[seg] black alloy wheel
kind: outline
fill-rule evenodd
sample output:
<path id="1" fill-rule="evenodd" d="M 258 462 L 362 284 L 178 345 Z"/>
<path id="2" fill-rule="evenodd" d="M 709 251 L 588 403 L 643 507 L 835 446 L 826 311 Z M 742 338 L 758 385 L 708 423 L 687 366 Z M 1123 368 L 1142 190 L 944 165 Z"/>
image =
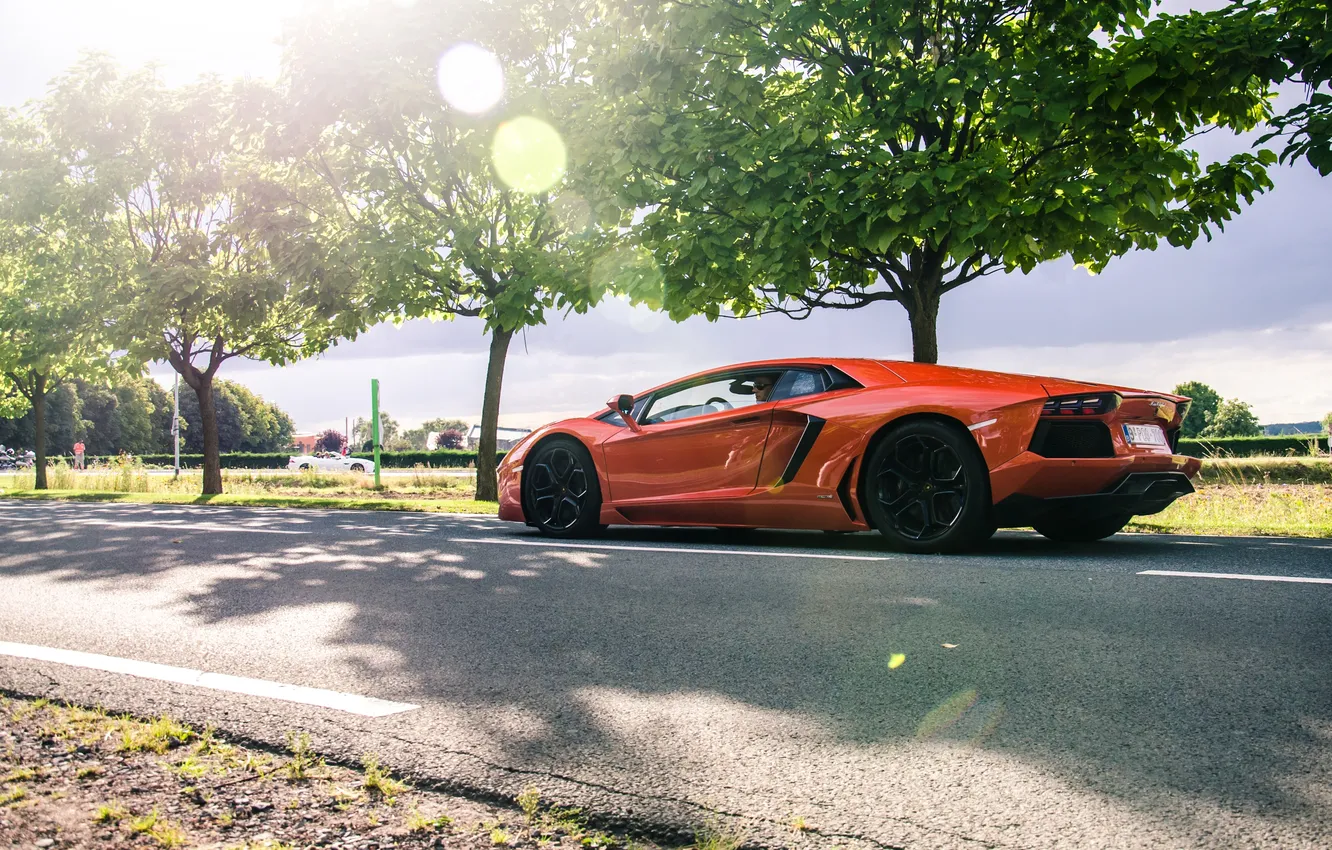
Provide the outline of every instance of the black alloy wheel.
<path id="1" fill-rule="evenodd" d="M 965 431 L 938 420 L 912 420 L 895 428 L 876 446 L 866 466 L 865 492 L 867 512 L 872 522 L 897 550 L 919 553 L 956 551 L 974 546 L 990 536 L 988 471 L 973 437 Z"/>
<path id="2" fill-rule="evenodd" d="M 547 536 L 560 537 L 575 537 L 588 536 L 601 529 L 599 521 L 601 500 L 596 470 L 586 449 L 577 441 L 566 438 L 556 438 L 541 443 L 524 465 L 522 483 L 525 518 Z"/>
<path id="3" fill-rule="evenodd" d="M 350 471 L 356 473 L 361 473 L 365 472 L 365 467 L 361 464 L 354 464 L 350 466 Z"/>

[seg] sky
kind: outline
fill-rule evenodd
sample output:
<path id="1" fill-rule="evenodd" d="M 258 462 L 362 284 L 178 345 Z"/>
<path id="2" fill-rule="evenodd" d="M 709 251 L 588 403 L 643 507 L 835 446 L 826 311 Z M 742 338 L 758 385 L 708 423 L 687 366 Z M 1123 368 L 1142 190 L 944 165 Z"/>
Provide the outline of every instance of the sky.
<path id="1" fill-rule="evenodd" d="M 944 296 L 938 338 L 942 363 L 1164 389 L 1194 379 L 1251 403 L 1262 422 L 1307 421 L 1332 410 L 1332 181 L 1300 163 L 1271 172 L 1275 185 L 1211 242 L 1126 255 L 1096 277 L 1063 261 L 1044 264 L 1030 274 L 993 274 Z M 612 299 L 583 316 L 548 316 L 548 322 L 515 338 L 507 361 L 500 424 L 531 428 L 553 419 L 589 414 L 621 391 L 631 393 L 691 372 L 745 360 L 783 356 L 862 356 L 909 360 L 912 345 L 904 309 L 888 302 L 853 311 L 824 311 L 800 322 L 780 317 L 672 322 L 660 315 Z M 157 64 L 168 83 L 184 83 L 204 73 L 272 79 L 278 68 L 281 19 L 300 8 L 300 0 L 230 0 L 222 6 L 188 0 L 0 0 L 0 106 L 17 106 L 44 93 L 47 83 L 87 50 L 104 50 L 126 65 Z M 370 378 L 381 381 L 381 406 L 407 428 L 437 416 L 479 421 L 488 345 L 478 320 L 381 325 L 317 358 L 284 367 L 230 360 L 219 375 L 246 385 L 291 413 L 300 433 L 342 426 L 346 417 L 368 416 Z M 1219 157 L 1245 146 L 1245 141 L 1214 134 L 1199 140 L 1205 156 Z M 174 373 L 159 364 L 151 373 L 167 384 Z"/>

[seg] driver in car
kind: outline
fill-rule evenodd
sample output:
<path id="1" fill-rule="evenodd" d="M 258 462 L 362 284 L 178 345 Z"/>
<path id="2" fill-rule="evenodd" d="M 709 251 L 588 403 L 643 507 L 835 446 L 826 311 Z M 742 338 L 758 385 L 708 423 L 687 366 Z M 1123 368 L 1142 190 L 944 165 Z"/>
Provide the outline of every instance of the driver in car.
<path id="1" fill-rule="evenodd" d="M 766 402 L 769 398 L 773 390 L 775 383 L 773 376 L 769 375 L 758 375 L 752 381 L 757 404 L 758 403 Z"/>

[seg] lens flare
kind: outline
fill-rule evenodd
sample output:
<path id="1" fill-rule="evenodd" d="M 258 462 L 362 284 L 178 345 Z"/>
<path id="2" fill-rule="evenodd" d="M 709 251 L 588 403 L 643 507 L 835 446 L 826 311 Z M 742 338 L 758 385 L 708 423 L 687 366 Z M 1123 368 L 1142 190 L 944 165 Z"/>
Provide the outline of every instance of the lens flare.
<path id="1" fill-rule="evenodd" d="M 522 116 L 502 123 L 497 129 L 492 148 L 492 160 L 500 180 L 515 190 L 530 194 L 543 192 L 555 186 L 564 176 L 567 156 L 565 146 L 558 132 L 547 123 L 531 116 Z"/>
<path id="2" fill-rule="evenodd" d="M 458 110 L 471 114 L 483 113 L 494 107 L 502 99 L 504 87 L 503 71 L 498 59 L 491 51 L 472 43 L 460 43 L 448 49 L 440 58 L 437 70 L 437 78 L 439 89 L 446 102 Z"/>

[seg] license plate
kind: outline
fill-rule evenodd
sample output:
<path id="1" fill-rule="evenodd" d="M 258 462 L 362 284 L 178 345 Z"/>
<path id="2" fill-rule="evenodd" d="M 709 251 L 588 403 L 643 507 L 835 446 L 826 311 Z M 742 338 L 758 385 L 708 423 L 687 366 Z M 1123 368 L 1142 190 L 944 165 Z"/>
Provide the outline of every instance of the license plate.
<path id="1" fill-rule="evenodd" d="M 1158 425 L 1146 425 L 1126 424 L 1122 426 L 1127 442 L 1134 445 L 1163 446 L 1168 445 L 1164 431 Z"/>

